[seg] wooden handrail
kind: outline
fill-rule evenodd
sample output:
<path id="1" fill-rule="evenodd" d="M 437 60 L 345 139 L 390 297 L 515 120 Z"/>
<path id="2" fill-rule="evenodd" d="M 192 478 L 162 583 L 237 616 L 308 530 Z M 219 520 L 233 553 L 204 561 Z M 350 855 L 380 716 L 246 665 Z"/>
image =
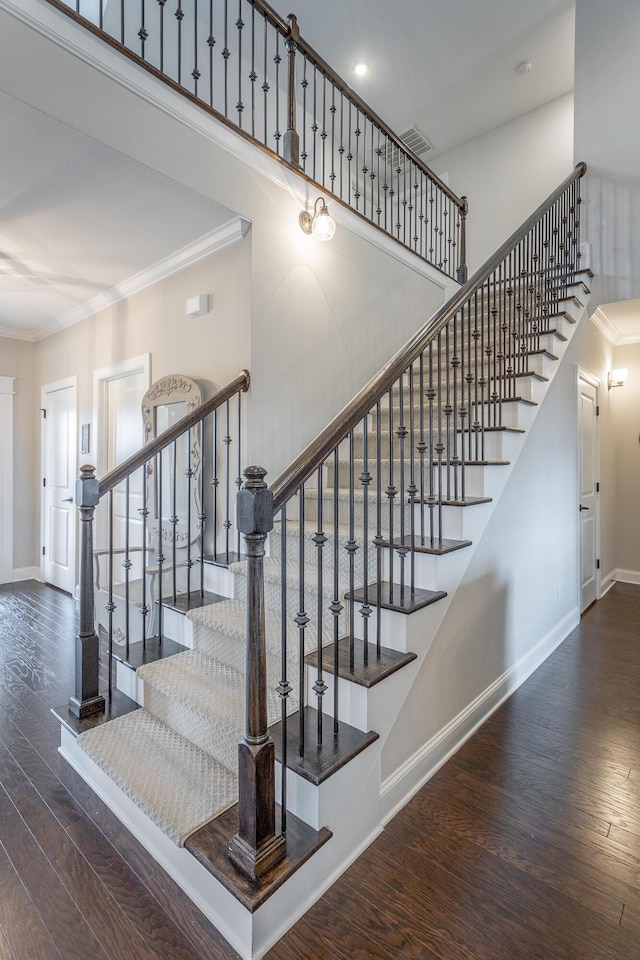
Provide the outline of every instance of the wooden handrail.
<path id="1" fill-rule="evenodd" d="M 115 468 L 99 481 L 99 494 L 100 498 L 109 491 L 158 454 L 186 431 L 200 422 L 218 407 L 241 391 L 246 392 L 250 385 L 250 373 L 244 369 L 238 376 L 207 401 L 196 408 Z"/>
<path id="2" fill-rule="evenodd" d="M 573 182 L 583 176 L 587 168 L 585 163 L 581 161 L 561 184 L 454 295 L 381 369 L 273 483 L 270 488 L 274 497 L 274 512 L 279 511 L 300 488 L 317 470 L 338 445 L 363 418 L 375 404 L 446 325 L 553 204 Z"/>

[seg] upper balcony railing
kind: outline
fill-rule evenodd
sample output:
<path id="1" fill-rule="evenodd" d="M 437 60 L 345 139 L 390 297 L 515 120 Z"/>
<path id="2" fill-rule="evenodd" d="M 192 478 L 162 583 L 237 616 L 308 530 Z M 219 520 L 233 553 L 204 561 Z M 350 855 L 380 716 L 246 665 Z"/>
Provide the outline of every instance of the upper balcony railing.
<path id="1" fill-rule="evenodd" d="M 108 43 L 263 148 L 444 273 L 462 283 L 466 278 L 466 199 L 457 197 L 300 35 L 295 15 L 284 19 L 262 0 L 131 0 L 47 0 Z"/>

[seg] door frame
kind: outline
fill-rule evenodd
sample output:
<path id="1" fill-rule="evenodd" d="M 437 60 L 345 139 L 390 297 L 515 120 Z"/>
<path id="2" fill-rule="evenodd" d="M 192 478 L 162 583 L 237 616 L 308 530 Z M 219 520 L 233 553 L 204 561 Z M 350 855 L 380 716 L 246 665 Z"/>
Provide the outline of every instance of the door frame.
<path id="1" fill-rule="evenodd" d="M 14 550 L 13 527 L 13 430 L 14 387 L 15 377 L 0 376 L 0 435 L 3 439 L 4 450 L 0 462 L 0 583 L 8 583 L 13 581 L 13 554 Z"/>
<path id="2" fill-rule="evenodd" d="M 602 380 L 578 364 L 576 382 L 576 449 L 579 458 L 581 446 L 580 415 L 579 405 L 581 380 L 596 389 L 596 407 L 600 409 Z M 581 613 L 582 599 L 581 584 L 582 580 L 581 553 L 580 516 L 579 508 L 580 504 L 580 463 L 578 458 L 576 474 L 576 491 L 577 557 L 578 583 L 578 609 Z M 595 544 L 596 558 L 600 559 L 601 538 L 600 521 L 600 499 L 598 495 L 595 500 L 594 520 L 595 526 Z M 596 462 L 597 466 L 599 483 L 601 459 L 600 452 L 600 431 L 599 416 L 595 416 L 595 432 Z M 600 599 L 602 594 L 601 589 L 602 568 L 597 570 L 596 581 L 596 600 Z"/>
<path id="3" fill-rule="evenodd" d="M 75 476 L 78 476 L 78 399 L 77 374 L 69 377 L 43 385 L 41 389 L 41 411 L 47 411 L 47 395 L 62 389 L 73 388 L 74 406 L 74 432 L 75 436 L 74 453 Z M 41 430 L 40 521 L 41 534 L 40 573 L 43 583 L 45 579 L 45 563 L 43 551 L 46 547 L 46 495 L 42 480 L 46 475 L 46 438 L 47 424 L 46 417 L 42 416 L 41 421 Z M 72 512 L 70 546 L 72 553 L 70 565 L 73 571 L 73 585 L 72 596 L 77 596 L 78 581 L 76 559 L 77 561 L 77 518 L 78 512 L 77 507 Z"/>

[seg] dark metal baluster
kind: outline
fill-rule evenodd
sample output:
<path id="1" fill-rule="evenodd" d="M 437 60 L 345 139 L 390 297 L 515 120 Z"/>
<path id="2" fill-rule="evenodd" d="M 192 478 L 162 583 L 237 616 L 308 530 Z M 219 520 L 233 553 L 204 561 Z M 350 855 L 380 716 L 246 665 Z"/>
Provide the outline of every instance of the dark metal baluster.
<path id="1" fill-rule="evenodd" d="M 469 412 L 468 406 L 469 398 L 468 391 L 465 405 L 466 361 L 466 354 L 467 346 L 465 342 L 464 308 L 456 314 L 453 323 L 459 328 L 460 340 L 460 371 L 459 375 L 460 387 L 460 406 L 459 410 L 460 432 L 460 497 L 463 502 L 466 498 L 466 469 L 465 446 L 465 432 L 467 428 Z"/>
<path id="2" fill-rule="evenodd" d="M 400 521 L 400 531 L 398 552 L 399 556 L 400 578 L 400 602 L 403 603 L 405 598 L 405 563 L 407 551 L 406 542 L 405 491 L 405 441 L 407 434 L 405 423 L 404 396 L 404 374 L 399 379 L 399 419 L 397 432 L 399 460 Z"/>
<path id="3" fill-rule="evenodd" d="M 236 485 L 239 491 L 242 486 L 242 469 L 241 465 L 242 447 L 241 421 L 242 419 L 241 395 L 239 392 L 237 396 L 238 409 L 237 432 L 237 472 Z M 239 561 L 241 554 L 240 530 L 237 528 L 237 558 Z"/>
<path id="4" fill-rule="evenodd" d="M 389 452 L 389 482 L 386 491 L 386 495 L 388 499 L 389 515 L 389 602 L 393 604 L 394 562 L 394 553 L 395 549 L 394 538 L 394 501 L 397 491 L 393 484 L 394 472 L 394 466 L 393 462 L 394 452 L 393 409 L 393 397 L 392 388 L 390 388 L 387 394 L 388 402 L 388 418 L 389 440 L 388 446 Z"/>
<path id="5" fill-rule="evenodd" d="M 149 610 L 147 592 L 147 523 L 149 511 L 147 505 L 147 463 L 142 468 L 142 489 L 143 503 L 142 508 L 139 512 L 142 519 L 142 600 L 141 608 L 142 622 L 142 637 L 143 651 L 146 650 L 147 620 Z"/>
<path id="6" fill-rule="evenodd" d="M 347 201 L 350 206 L 351 204 L 351 188 L 352 190 L 351 164 L 353 159 L 352 150 L 352 122 L 351 115 L 352 105 L 349 99 L 348 106 L 348 139 L 347 168 Z"/>
<path id="7" fill-rule="evenodd" d="M 298 567 L 299 589 L 299 610 L 295 620 L 299 633 L 299 648 L 298 663 L 299 673 L 298 677 L 299 691 L 299 739 L 298 750 L 300 759 L 304 757 L 305 751 L 304 709 L 305 699 L 304 691 L 305 669 L 305 630 L 309 620 L 305 610 L 305 541 L 306 537 L 305 528 L 305 488 L 303 484 L 299 491 L 299 548 Z"/>
<path id="8" fill-rule="evenodd" d="M 192 76 L 194 83 L 194 96 L 198 97 L 198 84 L 201 74 L 198 68 L 198 0 L 194 0 L 194 9 L 193 13 L 194 17 L 194 64 L 192 72 Z"/>
<path id="9" fill-rule="evenodd" d="M 341 199 L 344 197 L 344 187 L 343 178 L 344 172 L 343 165 L 345 149 L 344 144 L 344 95 L 341 91 L 340 98 L 340 145 L 338 151 L 340 157 L 339 166 L 340 171 L 339 182 L 339 195 Z"/>
<path id="10" fill-rule="evenodd" d="M 121 42 L 124 46 L 125 40 L 125 4 L 124 0 L 121 0 L 120 11 L 121 38 Z"/>
<path id="11" fill-rule="evenodd" d="M 145 60 L 145 44 L 148 34 L 145 28 L 145 0 L 141 0 L 141 23 L 138 35 L 140 42 L 140 53 L 141 59 Z M 102 8 L 102 0 L 100 0 L 100 8 Z"/>
<path id="12" fill-rule="evenodd" d="M 363 601 L 360 611 L 363 622 L 363 651 L 364 665 L 368 666 L 369 619 L 371 612 L 371 607 L 369 601 L 369 577 L 368 573 L 369 551 L 369 486 L 372 478 L 368 468 L 368 416 L 366 413 L 363 420 L 363 467 L 360 479 L 363 490 L 363 566 L 364 570 L 363 589 Z M 350 447 L 353 454 L 353 431 L 350 436 Z"/>
<path id="13" fill-rule="evenodd" d="M 238 115 L 238 125 L 242 131 L 242 114 L 244 110 L 244 104 L 242 101 L 242 32 L 244 25 L 244 21 L 242 18 L 242 0 L 238 0 L 238 18 L 236 21 L 236 29 L 238 32 L 238 100 L 236 104 L 236 111 Z"/>
<path id="14" fill-rule="evenodd" d="M 191 570 L 193 565 L 192 552 L 192 512 L 191 508 L 192 500 L 192 480 L 194 473 L 192 466 L 192 443 L 191 428 L 188 429 L 187 436 L 188 447 L 187 454 L 187 467 L 185 474 L 187 481 L 187 559 L 185 564 L 187 572 L 187 602 L 189 602 L 191 597 Z"/>
<path id="15" fill-rule="evenodd" d="M 307 76 L 307 67 L 308 61 L 306 55 L 303 55 L 303 75 L 301 83 L 302 89 L 302 151 L 300 157 L 302 162 L 301 166 L 303 171 L 306 171 L 306 162 L 308 158 L 307 147 L 307 91 L 309 83 Z"/>
<path id="16" fill-rule="evenodd" d="M 332 100 L 330 108 L 331 118 L 331 171 L 330 175 L 331 187 L 331 192 L 335 193 L 335 182 L 336 178 L 335 163 L 335 155 L 336 135 L 335 131 L 336 121 L 336 109 L 335 96 L 336 92 L 335 83 L 332 83 Z"/>
<path id="17" fill-rule="evenodd" d="M 268 133 L 268 95 L 270 87 L 268 80 L 268 23 L 265 15 L 264 20 L 263 55 L 263 80 L 262 89 L 264 96 L 264 127 L 263 142 L 266 146 L 269 142 Z"/>
<path id="18" fill-rule="evenodd" d="M 286 834 L 287 798 L 287 717 L 288 699 L 292 691 L 287 676 L 287 660 L 288 656 L 287 635 L 287 529 L 286 506 L 280 510 L 281 564 L 281 679 L 276 690 L 281 702 L 281 833 Z"/>
<path id="19" fill-rule="evenodd" d="M 276 30 L 276 52 L 274 57 L 275 69 L 275 107 L 276 129 L 274 133 L 274 138 L 276 142 L 276 153 L 280 156 L 281 123 L 280 125 L 280 89 L 279 76 L 281 59 L 280 50 L 280 33 Z"/>
<path id="20" fill-rule="evenodd" d="M 207 40 L 207 44 L 209 48 L 209 101 L 211 106 L 214 107 L 214 48 L 216 41 L 214 31 L 214 0 L 209 0 L 209 32 Z"/>
<path id="21" fill-rule="evenodd" d="M 231 519 L 230 489 L 231 485 L 230 474 L 230 446 L 231 442 L 230 427 L 230 411 L 229 400 L 227 400 L 225 405 L 226 425 L 226 433 L 223 441 L 225 446 L 225 519 L 224 523 L 225 533 L 225 563 L 230 564 L 230 532 L 232 524 Z"/>
<path id="22" fill-rule="evenodd" d="M 113 614 L 116 607 L 113 597 L 113 587 L 114 573 L 113 566 L 114 560 L 113 501 L 113 489 L 108 492 L 108 602 L 106 607 L 108 614 L 108 691 L 109 701 L 112 697 L 113 652 Z"/>
<path id="23" fill-rule="evenodd" d="M 228 47 L 228 0 L 224 0 L 224 32 L 223 36 L 224 44 L 222 55 L 224 63 L 224 117 L 228 118 L 228 62 L 230 55 L 230 51 Z M 265 30 L 266 28 L 266 19 L 265 21 Z"/>
<path id="24" fill-rule="evenodd" d="M 255 68 L 256 64 L 255 60 L 256 48 L 255 6 L 251 5 L 251 70 L 249 76 L 251 87 L 251 133 L 252 137 L 256 138 L 256 101 L 255 84 L 257 80 L 257 73 Z M 214 0 L 210 0 L 211 5 Z"/>
<path id="25" fill-rule="evenodd" d="M 338 737 L 339 709 L 339 688 L 338 681 L 340 625 L 340 616 L 344 608 L 340 595 L 339 576 L 339 502 L 338 494 L 339 486 L 339 447 L 334 450 L 333 465 L 333 536 L 334 540 L 333 549 L 333 599 L 330 609 L 333 616 L 333 694 L 334 738 Z"/>
<path id="26" fill-rule="evenodd" d="M 419 492 L 420 514 L 420 545 L 425 547 L 426 539 L 425 516 L 425 453 L 426 449 L 425 432 L 425 397 L 424 374 L 424 351 L 420 354 L 419 361 L 419 382 L 420 412 L 419 416 L 420 434 L 417 447 L 419 455 L 419 467 L 420 483 Z"/>
<path id="27" fill-rule="evenodd" d="M 349 655 L 350 669 L 354 670 L 355 654 L 355 601 L 353 596 L 355 589 L 355 554 L 358 547 L 355 538 L 355 489 L 353 430 L 349 437 L 349 539 L 346 546 L 348 556 L 349 574 L 349 625 L 348 629 L 349 637 Z"/>
<path id="28" fill-rule="evenodd" d="M 172 527 L 172 541 L 171 545 L 172 557 L 172 595 L 173 603 L 176 604 L 177 590 L 177 525 L 178 521 L 177 510 L 177 439 L 172 445 L 173 460 L 171 472 L 172 504 L 172 514 L 170 520 Z"/>
<path id="29" fill-rule="evenodd" d="M 207 518 L 205 498 L 205 492 L 206 488 L 205 483 L 206 462 L 205 441 L 205 418 L 200 421 L 199 429 L 200 447 L 200 489 L 199 493 L 200 497 L 200 512 L 198 518 L 200 526 L 199 538 L 200 550 L 199 562 L 200 564 L 200 597 L 204 598 L 204 567 L 205 545 L 206 517 Z"/>
<path id="30" fill-rule="evenodd" d="M 458 430 L 459 418 L 458 383 L 458 372 L 460 364 L 460 359 L 458 353 L 458 326 L 456 313 L 450 322 L 449 327 L 452 331 L 453 353 L 451 360 L 451 365 L 453 382 L 452 389 L 452 415 L 451 460 L 453 473 L 454 499 L 459 500 L 459 483 L 460 479 L 458 467 L 460 463 L 458 455 Z"/>
<path id="31" fill-rule="evenodd" d="M 323 679 L 323 586 L 323 553 L 327 538 L 323 529 L 323 467 L 320 466 L 317 473 L 317 530 L 313 539 L 317 549 L 317 676 L 312 689 L 317 699 L 317 745 L 322 747 L 323 737 L 323 698 L 327 690 L 327 686 Z"/>
<path id="32" fill-rule="evenodd" d="M 326 77 L 323 73 L 322 82 L 322 127 L 320 135 L 321 139 L 321 147 L 322 151 L 321 156 L 321 161 L 322 173 L 320 181 L 324 188 L 326 185 L 326 140 L 327 136 L 326 121 Z"/>
<path id="33" fill-rule="evenodd" d="M 217 562 L 218 550 L 217 552 L 218 530 L 218 489 L 219 485 L 218 472 L 218 453 L 217 444 L 218 422 L 218 409 L 216 408 L 213 413 L 213 431 L 212 454 L 212 467 L 213 471 L 210 483 L 212 490 L 213 535 L 213 560 Z"/>
<path id="34" fill-rule="evenodd" d="M 434 460 L 436 449 L 436 435 L 434 429 L 434 401 L 436 397 L 436 390 L 434 384 L 434 360 L 433 356 L 434 340 L 428 344 L 429 358 L 429 383 L 427 395 L 429 403 L 429 441 L 428 445 L 429 491 L 428 497 L 430 538 L 430 546 L 434 547 L 435 531 L 435 518 L 434 513 L 436 497 L 435 492 Z"/>
<path id="35" fill-rule="evenodd" d="M 410 589 L 412 597 L 415 592 L 415 552 L 416 543 L 415 520 L 415 510 L 417 487 L 415 481 L 415 413 L 414 406 L 415 402 L 414 383 L 414 367 L 413 362 L 409 368 L 409 421 L 410 481 L 408 489 L 410 510 Z"/>
<path id="36" fill-rule="evenodd" d="M 178 5 L 175 15 L 177 20 L 178 40 L 178 48 L 177 53 L 178 57 L 177 80 L 178 85 L 181 85 L 182 81 L 182 21 L 184 17 L 184 12 L 182 9 L 182 0 L 178 0 Z"/>
<path id="37" fill-rule="evenodd" d="M 159 641 L 162 642 L 164 613 L 163 602 L 163 566 L 164 562 L 163 547 L 163 505 L 162 501 L 163 463 L 163 455 L 161 451 L 156 458 L 157 491 L 158 507 L 158 550 L 156 558 L 158 569 L 158 633 Z"/>
<path id="38" fill-rule="evenodd" d="M 450 344 L 450 322 L 445 329 L 445 360 L 444 364 L 445 376 L 445 403 L 444 407 L 445 421 L 445 460 L 446 482 L 446 496 L 447 500 L 451 500 L 452 493 L 451 486 L 451 416 L 452 412 L 450 376 L 451 367 Z M 440 390 L 442 390 L 442 382 L 439 380 Z"/>
<path id="39" fill-rule="evenodd" d="M 127 660 L 129 659 L 130 647 L 130 571 L 132 564 L 130 557 L 130 499 L 129 495 L 130 483 L 129 476 L 125 481 L 125 559 L 122 565 L 125 572 L 125 647 Z"/>
<path id="40" fill-rule="evenodd" d="M 358 106 L 356 108 L 356 126 L 354 131 L 355 141 L 355 172 L 356 176 L 355 191 L 355 206 L 356 210 L 359 210 L 360 189 L 359 180 L 360 169 L 359 168 L 359 160 L 360 138 L 361 134 L 360 125 L 360 110 Z"/>
<path id="41" fill-rule="evenodd" d="M 442 489 L 443 479 L 443 454 L 444 450 L 442 416 L 443 415 L 442 402 L 442 331 L 437 336 L 437 386 L 436 405 L 437 427 L 437 440 L 435 448 L 436 455 L 437 481 L 437 486 L 438 490 L 437 499 L 438 518 L 437 522 L 438 534 L 438 543 L 441 544 L 442 540 L 442 511 L 443 493 Z"/>
<path id="42" fill-rule="evenodd" d="M 381 454 L 381 412 L 380 399 L 376 404 L 376 536 L 373 542 L 376 548 L 376 655 L 379 660 L 381 653 L 381 626 L 382 592 L 383 560 L 382 551 L 384 547 L 384 539 L 382 533 L 382 477 Z"/>

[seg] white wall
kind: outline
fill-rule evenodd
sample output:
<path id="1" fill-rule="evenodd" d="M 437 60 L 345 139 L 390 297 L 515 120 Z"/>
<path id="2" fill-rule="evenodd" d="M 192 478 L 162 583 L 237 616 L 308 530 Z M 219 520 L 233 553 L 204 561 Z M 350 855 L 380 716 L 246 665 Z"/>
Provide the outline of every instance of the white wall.
<path id="1" fill-rule="evenodd" d="M 567 176 L 573 167 L 573 94 L 568 94 L 552 102 L 436 158 L 432 165 L 437 174 L 448 173 L 449 186 L 460 195 L 466 195 L 469 201 L 468 228 L 468 259 L 471 273 L 478 268 Z"/>
<path id="2" fill-rule="evenodd" d="M 640 494 L 640 342 L 614 348 L 613 368 L 627 367 L 629 372 L 626 385 L 610 390 L 610 401 L 614 414 L 613 444 L 616 469 L 615 493 L 617 506 L 614 531 L 616 566 L 621 578 L 640 583 L 640 510 L 637 505 Z"/>
<path id="3" fill-rule="evenodd" d="M 37 565 L 38 544 L 34 529 L 34 518 L 37 514 L 35 503 L 37 481 L 39 477 L 39 446 L 36 450 L 36 438 L 39 434 L 39 409 L 34 386 L 34 343 L 5 338 L 0 338 L 0 376 L 14 377 L 13 477 L 13 528 L 14 534 L 13 567 L 17 572 Z"/>
<path id="4" fill-rule="evenodd" d="M 596 275 L 593 289 L 592 308 L 599 304 L 638 297 L 640 292 L 640 125 L 637 121 L 640 83 L 640 59 L 637 54 L 640 35 L 640 5 L 634 0 L 576 0 L 575 94 L 575 158 L 585 160 L 589 166 L 584 205 L 584 231 L 592 245 L 592 264 Z"/>

